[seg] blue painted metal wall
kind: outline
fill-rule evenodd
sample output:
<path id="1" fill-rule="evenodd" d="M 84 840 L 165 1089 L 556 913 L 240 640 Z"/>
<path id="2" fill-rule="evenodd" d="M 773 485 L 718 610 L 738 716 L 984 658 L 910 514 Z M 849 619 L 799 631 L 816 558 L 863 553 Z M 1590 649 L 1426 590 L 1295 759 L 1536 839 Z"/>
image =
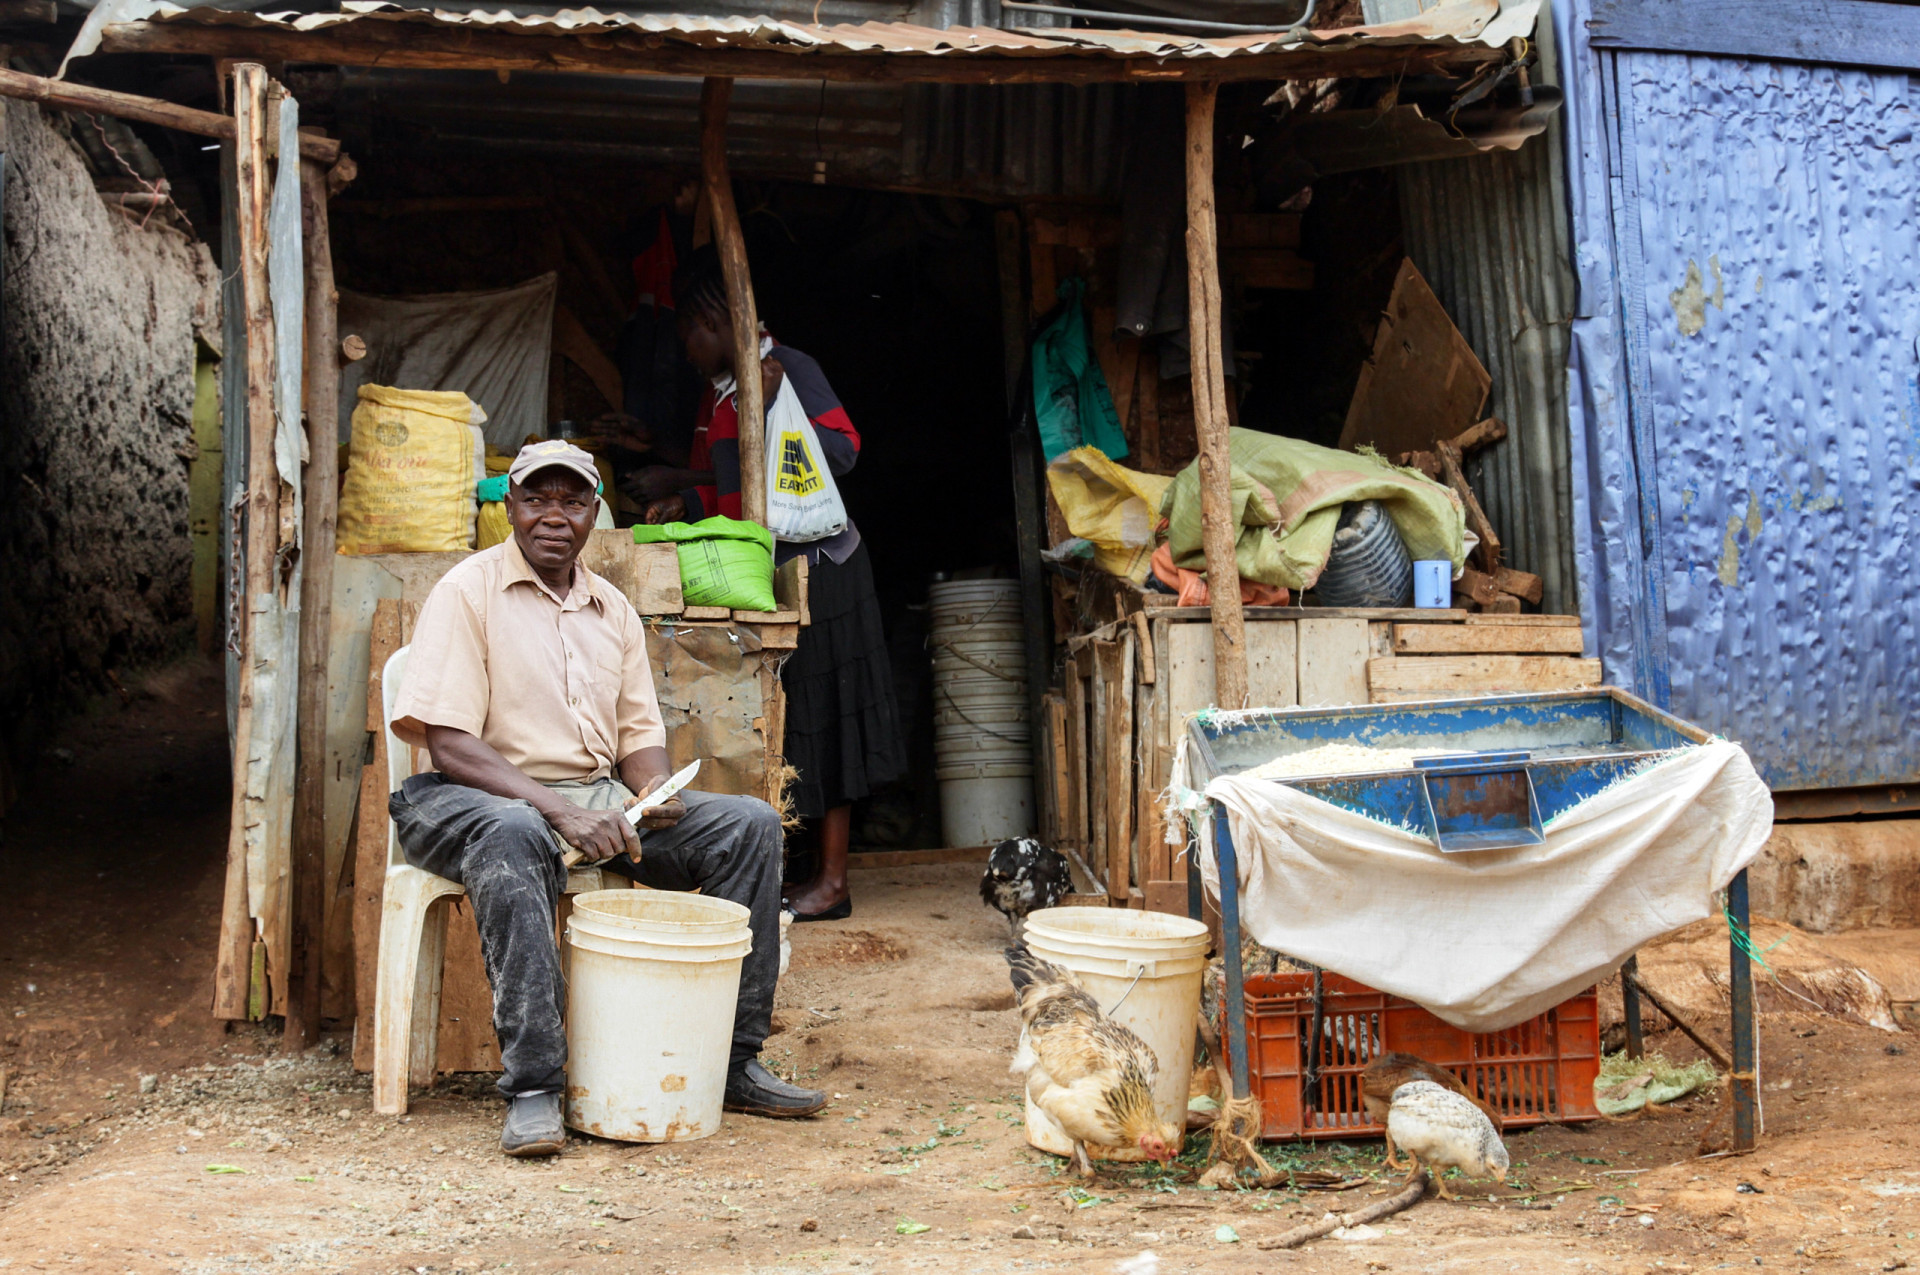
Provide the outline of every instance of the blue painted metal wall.
<path id="1" fill-rule="evenodd" d="M 1779 790 L 1920 780 L 1920 444 L 1916 341 L 1920 336 L 1920 174 L 1913 165 L 1916 106 L 1906 75 L 1673 54 L 1596 52 L 1585 44 L 1586 0 L 1556 6 L 1568 97 L 1569 192 L 1581 294 L 1569 369 L 1582 612 L 1611 680 L 1747 746 L 1764 778 Z"/>

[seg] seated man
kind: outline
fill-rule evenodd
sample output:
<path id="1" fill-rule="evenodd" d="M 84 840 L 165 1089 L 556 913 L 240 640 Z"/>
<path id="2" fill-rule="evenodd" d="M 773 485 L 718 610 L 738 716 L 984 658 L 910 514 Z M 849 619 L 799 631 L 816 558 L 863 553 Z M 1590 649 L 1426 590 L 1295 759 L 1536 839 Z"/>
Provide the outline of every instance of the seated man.
<path id="1" fill-rule="evenodd" d="M 562 856 L 569 849 L 652 888 L 701 891 L 746 906 L 751 912 L 752 950 L 743 962 L 725 1108 L 769 1116 L 809 1116 L 825 1106 L 825 1094 L 783 1083 L 757 1060 L 770 1024 L 778 965 L 782 832 L 776 812 L 759 799 L 689 792 L 647 814 L 642 838 L 622 810 L 669 778 L 669 759 L 641 622 L 627 598 L 576 561 L 595 523 L 597 471 L 587 451 L 553 440 L 523 447 L 509 470 L 508 511 L 513 537 L 460 563 L 432 590 L 419 615 L 392 725 L 400 739 L 429 749 L 436 772 L 412 776 L 389 800 L 398 838 L 409 863 L 465 886 L 479 929 L 504 1069 L 498 1086 L 510 1103 L 500 1145 L 510 1156 L 548 1155 L 564 1146 L 560 1099 L 566 1060 L 563 977 L 555 937 L 555 910 L 567 876 Z"/>

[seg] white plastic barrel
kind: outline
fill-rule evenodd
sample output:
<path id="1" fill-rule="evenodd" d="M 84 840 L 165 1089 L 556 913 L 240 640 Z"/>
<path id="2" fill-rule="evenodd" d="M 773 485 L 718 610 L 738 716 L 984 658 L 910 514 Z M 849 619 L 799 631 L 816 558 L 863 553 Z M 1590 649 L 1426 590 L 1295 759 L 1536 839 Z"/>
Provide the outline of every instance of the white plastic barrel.
<path id="1" fill-rule="evenodd" d="M 983 845 L 1031 833 L 1035 825 L 1025 637 L 1017 580 L 966 580 L 936 583 L 929 590 L 930 646 L 934 676 L 936 776 L 940 787 L 943 838 L 949 846 Z"/>
<path id="2" fill-rule="evenodd" d="M 681 892 L 617 889 L 577 894 L 566 928 L 570 954 L 566 1123 L 576 1130 L 611 1139 L 641 1142 L 689 1141 L 713 1135 L 720 1127 L 742 959 L 751 949 L 748 908 L 729 901 Z"/>
<path id="3" fill-rule="evenodd" d="M 1026 945 L 1036 956 L 1074 972 L 1082 986 L 1114 1021 L 1130 1029 L 1151 1047 L 1160 1063 L 1153 1095 L 1160 1119 L 1184 1131 L 1202 978 L 1209 938 L 1205 924 L 1184 917 L 1131 909 L 1058 907 L 1030 913 L 1025 928 Z M 1026 1125 L 1029 1144 L 1054 1154 L 1071 1155 L 1072 1143 L 1059 1125 L 1027 1100 Z M 1121 1161 L 1140 1161 L 1146 1157 L 1136 1148 L 1100 1149 L 1097 1157 Z"/>

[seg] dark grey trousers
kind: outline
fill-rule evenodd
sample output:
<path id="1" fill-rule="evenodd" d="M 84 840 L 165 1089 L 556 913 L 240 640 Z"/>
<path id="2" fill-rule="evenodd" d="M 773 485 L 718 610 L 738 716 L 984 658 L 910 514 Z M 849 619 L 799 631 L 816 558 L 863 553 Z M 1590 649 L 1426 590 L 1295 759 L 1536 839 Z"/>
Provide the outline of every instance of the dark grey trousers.
<path id="1" fill-rule="evenodd" d="M 555 935 L 555 913 L 567 876 L 556 837 L 533 805 L 449 782 L 437 772 L 410 777 L 388 803 L 408 863 L 464 886 L 475 915 L 490 987 L 503 1067 L 499 1088 L 505 1095 L 562 1090 L 567 1052 L 564 1027 L 565 989 Z M 778 971 L 782 844 L 780 820 L 769 804 L 757 799 L 689 792 L 682 794 L 688 814 L 670 830 L 642 830 L 642 862 L 635 864 L 623 854 L 598 865 L 657 889 L 692 890 L 742 904 L 751 912 L 752 951 L 744 958 L 734 1027 L 731 1066 L 736 1069 L 757 1056 L 769 1029 Z M 602 806 L 571 795 L 581 805 Z"/>

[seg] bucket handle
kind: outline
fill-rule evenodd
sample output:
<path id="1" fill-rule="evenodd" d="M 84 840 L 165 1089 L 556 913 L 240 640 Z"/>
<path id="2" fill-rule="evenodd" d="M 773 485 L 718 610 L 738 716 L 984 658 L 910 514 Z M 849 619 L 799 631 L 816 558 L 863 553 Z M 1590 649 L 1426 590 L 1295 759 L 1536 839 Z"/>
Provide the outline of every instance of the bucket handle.
<path id="1" fill-rule="evenodd" d="M 1156 975 L 1158 961 L 1130 959 L 1126 963 L 1126 968 L 1133 973 L 1133 978 L 1127 990 L 1113 1006 L 1104 1011 L 1110 1017 L 1117 1012 L 1143 977 Z"/>

